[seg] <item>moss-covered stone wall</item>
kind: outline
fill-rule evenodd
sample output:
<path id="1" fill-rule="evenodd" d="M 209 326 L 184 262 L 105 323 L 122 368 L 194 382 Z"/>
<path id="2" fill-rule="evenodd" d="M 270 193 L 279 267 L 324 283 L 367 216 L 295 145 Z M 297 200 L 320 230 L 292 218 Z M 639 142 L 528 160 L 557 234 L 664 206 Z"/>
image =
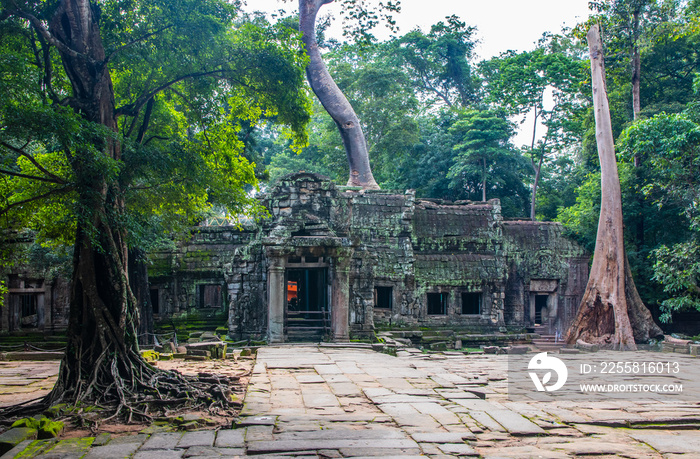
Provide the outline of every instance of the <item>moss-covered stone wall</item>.
<path id="1" fill-rule="evenodd" d="M 271 216 L 261 223 L 241 229 L 230 227 L 199 227 L 190 240 L 173 251 L 152 254 L 151 279 L 161 298 L 160 319 L 203 309 L 198 302 L 201 286 L 219 282 L 225 289 L 225 297 L 220 309 L 228 314 L 227 326 L 233 338 L 262 337 L 266 335 L 268 304 L 267 272 L 271 262 L 290 267 L 301 261 L 313 260 L 319 264 L 298 266 L 327 266 L 330 286 L 336 264 L 349 263 L 348 316 L 351 335 L 369 335 L 377 327 L 451 327 L 479 333 L 521 328 L 532 325 L 532 302 L 535 295 L 548 295 L 549 307 L 541 321 L 552 329 L 570 320 L 587 280 L 587 254 L 577 245 L 564 237 L 559 224 L 503 221 L 498 200 L 476 203 L 416 199 L 412 191 L 366 191 L 336 186 L 326 178 L 314 174 L 301 173 L 285 177 L 262 198 Z M 465 298 L 478 298 L 478 310 L 463 310 Z M 377 286 L 383 291 L 385 304 L 377 305 Z M 430 295 L 440 303 L 429 311 Z"/>

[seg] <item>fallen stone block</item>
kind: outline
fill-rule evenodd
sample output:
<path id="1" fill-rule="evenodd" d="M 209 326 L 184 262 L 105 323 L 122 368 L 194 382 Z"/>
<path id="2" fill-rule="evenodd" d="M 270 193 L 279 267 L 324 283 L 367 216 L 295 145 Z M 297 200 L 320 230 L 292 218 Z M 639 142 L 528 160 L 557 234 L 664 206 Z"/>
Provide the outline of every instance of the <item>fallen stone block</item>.
<path id="1" fill-rule="evenodd" d="M 486 354 L 499 354 L 501 350 L 500 347 L 496 346 L 484 346 L 483 348 L 483 352 Z"/>
<path id="2" fill-rule="evenodd" d="M 578 354 L 580 353 L 580 349 L 574 348 L 561 348 L 559 351 L 560 354 Z"/>
<path id="3" fill-rule="evenodd" d="M 17 427 L 9 430 L 0 435 L 0 456 L 11 450 L 20 443 L 26 440 L 33 440 L 38 438 L 38 430 L 26 427 Z"/>
<path id="4" fill-rule="evenodd" d="M 598 352 L 600 348 L 597 344 L 594 344 L 588 343 L 582 340 L 577 340 L 575 347 L 578 349 L 588 352 Z"/>
<path id="5" fill-rule="evenodd" d="M 515 345 L 507 348 L 506 349 L 507 354 L 519 355 L 528 353 L 530 349 L 529 348 L 528 346 L 522 345 Z"/>
<path id="6" fill-rule="evenodd" d="M 696 356 L 700 355 L 700 344 L 692 344 L 690 345 L 689 346 L 689 350 L 690 354 Z"/>

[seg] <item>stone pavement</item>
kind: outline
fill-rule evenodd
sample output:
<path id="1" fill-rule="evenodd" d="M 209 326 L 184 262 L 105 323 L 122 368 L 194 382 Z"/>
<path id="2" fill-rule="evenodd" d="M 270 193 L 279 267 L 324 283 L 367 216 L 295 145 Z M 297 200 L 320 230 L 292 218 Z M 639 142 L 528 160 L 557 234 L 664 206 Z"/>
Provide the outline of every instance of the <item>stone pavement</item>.
<path id="1" fill-rule="evenodd" d="M 49 393 L 55 384 L 59 365 L 59 361 L 32 362 L 22 361 L 0 361 L 0 407 L 7 406 L 31 400 L 40 397 Z"/>
<path id="2" fill-rule="evenodd" d="M 424 457 L 547 458 L 599 457 L 610 458 L 700 458 L 700 401 L 671 403 L 616 400 L 612 402 L 528 401 L 511 402 L 506 399 L 506 355 L 466 355 L 459 353 L 425 354 L 413 349 L 401 351 L 394 357 L 367 349 L 327 345 L 286 345 L 260 348 L 237 428 L 217 431 L 143 434 L 113 438 L 99 437 L 91 444 L 87 441 L 60 442 L 51 449 L 45 442 L 42 453 L 26 451 L 25 457 L 56 458 L 80 457 L 105 459 L 131 457 L 135 459 L 239 457 L 251 456 L 265 458 L 389 457 L 404 458 Z M 700 365 L 695 370 L 700 378 Z"/>

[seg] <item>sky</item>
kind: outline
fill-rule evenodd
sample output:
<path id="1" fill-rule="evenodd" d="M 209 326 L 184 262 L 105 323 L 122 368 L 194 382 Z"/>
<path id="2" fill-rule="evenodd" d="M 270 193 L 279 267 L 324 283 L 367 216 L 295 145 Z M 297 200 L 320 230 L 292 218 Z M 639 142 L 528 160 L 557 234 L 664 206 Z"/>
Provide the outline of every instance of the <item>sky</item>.
<path id="1" fill-rule="evenodd" d="M 508 50 L 523 51 L 532 49 L 544 31 L 559 33 L 563 26 L 572 27 L 588 17 L 588 0 L 401 0 L 402 10 L 395 18 L 400 29 L 399 36 L 417 27 L 427 32 L 431 25 L 453 14 L 469 25 L 477 27 L 477 36 L 481 42 L 476 51 L 478 60 L 492 57 Z M 291 12 L 297 10 L 298 0 L 247 0 L 246 11 L 260 10 L 270 13 L 282 9 Z M 342 26 L 339 13 L 340 3 L 336 1 L 322 8 L 320 14 L 330 14 L 337 19 L 331 30 L 331 35 L 342 39 Z M 389 37 L 388 31 L 381 30 L 374 34 L 380 39 Z M 364 0 L 373 3 L 378 3 L 378 0 Z"/>

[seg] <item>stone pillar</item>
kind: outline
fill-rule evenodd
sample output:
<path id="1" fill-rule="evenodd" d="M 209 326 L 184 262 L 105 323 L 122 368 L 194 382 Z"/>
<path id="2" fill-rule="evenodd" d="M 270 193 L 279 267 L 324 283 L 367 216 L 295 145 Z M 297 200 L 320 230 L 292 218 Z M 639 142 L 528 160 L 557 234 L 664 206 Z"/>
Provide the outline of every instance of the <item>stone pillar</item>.
<path id="1" fill-rule="evenodd" d="M 345 342 L 349 341 L 349 284 L 350 257 L 337 257 L 335 265 L 335 269 L 333 274 L 332 289 L 331 322 L 332 340 L 335 342 Z"/>
<path id="2" fill-rule="evenodd" d="M 267 254 L 268 258 L 267 294 L 268 300 L 268 343 L 279 343 L 284 342 L 284 317 L 286 297 L 285 272 L 285 267 L 284 258 L 275 251 L 268 250 Z"/>

